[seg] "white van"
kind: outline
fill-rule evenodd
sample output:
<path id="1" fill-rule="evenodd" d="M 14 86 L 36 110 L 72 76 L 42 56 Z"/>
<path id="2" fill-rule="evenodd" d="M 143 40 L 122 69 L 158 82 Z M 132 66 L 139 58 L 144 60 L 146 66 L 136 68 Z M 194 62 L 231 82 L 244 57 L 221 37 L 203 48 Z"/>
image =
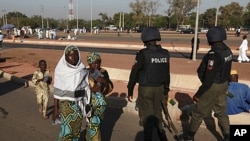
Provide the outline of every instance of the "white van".
<path id="1" fill-rule="evenodd" d="M 114 25 L 108 25 L 110 26 L 106 26 L 105 29 L 108 30 L 117 30 L 117 27 Z"/>

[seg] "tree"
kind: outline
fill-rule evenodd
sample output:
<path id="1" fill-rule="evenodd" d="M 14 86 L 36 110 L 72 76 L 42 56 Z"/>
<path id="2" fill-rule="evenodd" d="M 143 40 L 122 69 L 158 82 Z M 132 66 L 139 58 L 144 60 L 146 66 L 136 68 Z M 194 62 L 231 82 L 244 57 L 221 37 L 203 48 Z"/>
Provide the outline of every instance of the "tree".
<path id="1" fill-rule="evenodd" d="M 166 29 L 164 28 L 168 27 L 167 23 L 168 17 L 166 16 L 159 15 L 155 15 L 154 18 L 154 23 L 155 21 L 154 26 L 156 27 L 160 27 Z"/>
<path id="2" fill-rule="evenodd" d="M 201 20 L 205 20 L 203 21 L 205 22 L 207 27 L 213 27 L 215 25 L 215 21 L 216 13 L 217 9 L 215 8 L 210 8 L 212 9 L 208 9 L 202 14 L 201 19 Z"/>
<path id="3" fill-rule="evenodd" d="M 112 21 L 111 17 L 108 17 L 106 13 L 103 13 L 101 12 L 97 15 L 101 16 L 101 23 L 102 21 L 101 25 L 103 29 L 104 28 L 111 22 L 112 22 Z"/>
<path id="4" fill-rule="evenodd" d="M 168 4 L 170 5 L 169 7 L 171 14 L 175 15 L 177 23 L 177 29 L 179 24 L 183 25 L 185 20 L 185 17 L 189 15 L 188 14 L 196 7 L 196 2 L 197 4 L 196 0 L 167 0 Z"/>
<path id="5" fill-rule="evenodd" d="M 246 7 L 245 14 L 244 12 L 243 19 L 244 19 L 243 22 L 243 26 L 246 27 L 250 28 L 250 2 L 249 2 Z"/>
<path id="6" fill-rule="evenodd" d="M 146 18 L 147 22 L 147 26 L 151 26 L 152 23 L 151 22 L 152 18 L 156 12 L 158 7 L 159 7 L 160 4 L 158 0 L 156 1 L 146 0 L 142 0 L 142 10 L 144 14 L 145 14 L 147 19 Z"/>
<path id="7" fill-rule="evenodd" d="M 227 5 L 223 6 L 222 5 L 219 9 L 220 13 L 221 13 L 220 18 L 219 16 L 220 21 L 219 23 L 223 26 L 225 26 L 229 28 L 235 27 L 234 28 L 242 26 L 243 22 L 243 7 L 238 4 L 240 3 L 236 2 L 233 2 Z"/>
<path id="8" fill-rule="evenodd" d="M 132 12 L 133 12 L 135 13 L 132 18 L 136 21 L 136 25 L 138 26 L 139 29 L 139 27 L 143 22 L 143 20 L 142 20 L 144 16 L 142 12 L 143 12 L 143 4 L 140 0 L 136 0 L 136 1 L 135 3 L 131 2 L 129 4 L 130 9 L 131 7 Z"/>
<path id="9" fill-rule="evenodd" d="M 6 14 L 7 19 L 8 23 L 14 24 L 18 29 L 20 27 L 25 25 L 21 24 L 24 22 L 22 21 L 28 20 L 28 17 L 25 15 L 19 12 L 10 12 Z"/>

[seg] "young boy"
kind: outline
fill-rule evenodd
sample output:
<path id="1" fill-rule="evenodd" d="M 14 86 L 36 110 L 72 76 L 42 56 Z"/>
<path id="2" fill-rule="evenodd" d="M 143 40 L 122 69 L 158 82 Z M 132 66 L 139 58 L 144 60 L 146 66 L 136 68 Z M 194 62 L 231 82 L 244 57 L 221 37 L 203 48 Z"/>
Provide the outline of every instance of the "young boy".
<path id="1" fill-rule="evenodd" d="M 39 111 L 42 115 L 44 119 L 48 119 L 47 113 L 48 101 L 50 90 L 49 85 L 51 84 L 52 78 L 52 77 L 49 70 L 47 70 L 47 64 L 45 60 L 40 60 L 38 66 L 40 68 L 33 73 L 32 82 L 36 85 L 35 90 L 35 92 L 37 96 L 37 103 L 39 107 Z"/>

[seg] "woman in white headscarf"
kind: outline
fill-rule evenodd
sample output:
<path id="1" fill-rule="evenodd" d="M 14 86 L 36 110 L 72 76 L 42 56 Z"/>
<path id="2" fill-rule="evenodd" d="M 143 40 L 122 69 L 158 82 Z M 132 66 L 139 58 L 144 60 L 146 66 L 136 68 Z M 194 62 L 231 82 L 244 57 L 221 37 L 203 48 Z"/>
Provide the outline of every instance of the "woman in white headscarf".
<path id="1" fill-rule="evenodd" d="M 75 45 L 70 45 L 65 48 L 64 53 L 57 65 L 55 69 L 54 84 L 54 110 L 52 119 L 53 119 L 54 123 L 59 117 L 61 122 L 61 130 L 59 134 L 58 141 L 71 140 L 77 141 L 80 137 L 82 122 L 83 116 L 85 112 L 83 105 L 90 104 L 90 91 L 88 79 L 88 71 L 83 63 L 81 62 L 79 49 Z"/>

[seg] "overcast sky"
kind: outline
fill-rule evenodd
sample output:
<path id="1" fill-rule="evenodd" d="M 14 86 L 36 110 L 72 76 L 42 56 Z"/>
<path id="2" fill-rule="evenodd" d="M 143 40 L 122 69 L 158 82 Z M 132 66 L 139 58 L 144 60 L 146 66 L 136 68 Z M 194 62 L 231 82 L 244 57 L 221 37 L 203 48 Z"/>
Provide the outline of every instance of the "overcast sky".
<path id="1" fill-rule="evenodd" d="M 18 11 L 28 16 L 29 17 L 33 15 L 42 15 L 43 12 L 44 17 L 54 18 L 57 19 L 61 18 L 65 19 L 68 15 L 68 10 L 69 0 L 0 0 L 0 16 L 2 16 L 4 12 L 9 12 Z M 92 18 L 95 19 L 101 18 L 97 15 L 101 12 L 106 13 L 110 17 L 112 17 L 114 13 L 121 12 L 127 12 L 125 13 L 131 12 L 129 5 L 130 2 L 135 2 L 135 0 L 73 0 L 74 10 L 73 12 L 76 19 L 77 12 L 80 19 L 91 20 L 91 6 L 92 8 Z M 218 1 L 218 6 L 221 6 L 229 4 L 234 1 L 238 1 L 241 6 L 245 7 L 249 0 L 200 0 L 200 13 L 203 13 L 207 9 L 212 8 L 216 8 L 216 6 Z M 168 8 L 167 0 L 159 0 L 161 5 L 157 11 L 158 14 L 166 15 L 164 11 Z M 92 7 L 91 5 L 92 2 Z M 78 13 L 77 11 L 78 8 Z"/>

